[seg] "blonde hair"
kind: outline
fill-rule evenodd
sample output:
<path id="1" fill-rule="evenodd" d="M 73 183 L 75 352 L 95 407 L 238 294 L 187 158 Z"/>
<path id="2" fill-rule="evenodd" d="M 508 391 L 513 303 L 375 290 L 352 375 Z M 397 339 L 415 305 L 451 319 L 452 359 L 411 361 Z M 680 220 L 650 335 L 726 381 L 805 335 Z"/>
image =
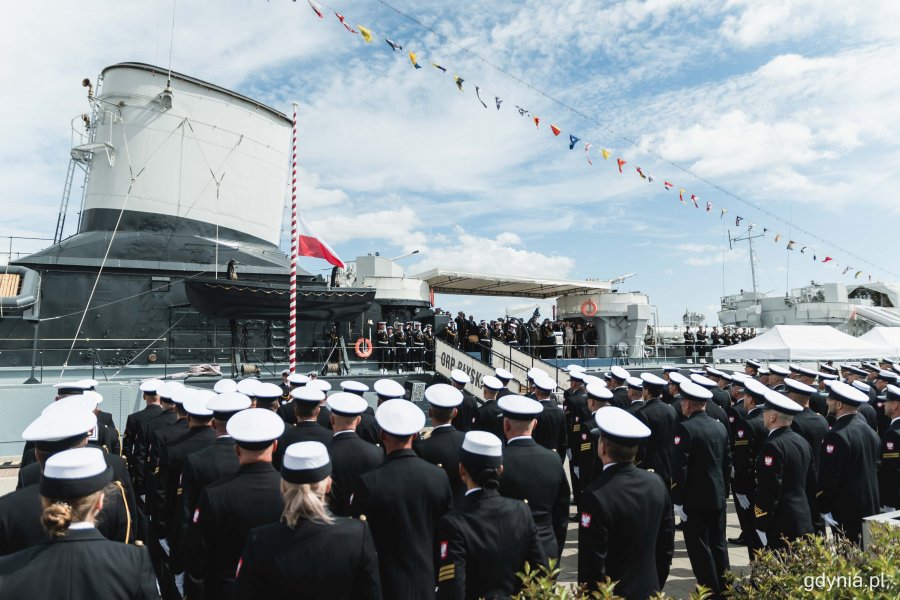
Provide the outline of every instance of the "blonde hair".
<path id="1" fill-rule="evenodd" d="M 336 520 L 328 508 L 324 498 L 330 477 L 312 484 L 295 484 L 281 480 L 281 489 L 284 505 L 282 517 L 289 527 L 295 528 L 300 520 L 308 520 L 316 523 L 331 524 Z"/>
<path id="2" fill-rule="evenodd" d="M 41 523 L 52 539 L 64 538 L 68 533 L 69 527 L 73 522 L 92 521 L 96 513 L 95 508 L 99 500 L 104 495 L 104 490 L 99 490 L 89 495 L 73 498 L 53 498 L 41 497 L 41 501 L 44 508 L 41 517 Z"/>

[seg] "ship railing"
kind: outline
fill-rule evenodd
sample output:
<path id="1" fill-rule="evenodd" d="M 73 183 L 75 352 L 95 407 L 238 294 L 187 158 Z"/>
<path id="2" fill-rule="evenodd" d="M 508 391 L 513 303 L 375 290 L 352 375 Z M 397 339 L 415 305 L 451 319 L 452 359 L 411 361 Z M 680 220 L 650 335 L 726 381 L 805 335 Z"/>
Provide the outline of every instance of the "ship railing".
<path id="1" fill-rule="evenodd" d="M 219 368 L 222 377 L 258 376 L 262 378 L 279 378 L 282 371 L 289 366 L 287 349 L 280 346 L 262 346 L 234 348 L 234 363 L 232 359 L 232 348 L 225 346 L 169 346 L 165 338 L 153 340 L 129 340 L 140 346 L 99 346 L 105 340 L 96 340 L 95 344 L 77 343 L 72 351 L 64 377 L 71 378 L 91 377 L 100 381 L 124 380 L 147 377 L 173 377 L 196 378 L 215 371 L 209 370 L 192 373 L 190 367 L 205 365 Z M 28 347 L 4 349 L 1 364 L 21 366 L 0 368 L 0 378 L 31 367 L 30 383 L 54 383 L 61 370 L 60 363 L 70 350 L 63 339 L 56 343 L 31 345 L 28 339 Z M 313 370 L 321 374 L 340 374 L 331 366 L 338 363 L 339 355 L 330 345 L 297 346 L 298 369 Z M 406 353 L 401 362 L 395 354 L 386 368 L 390 371 L 412 372 L 418 370 L 433 370 L 434 350 L 417 353 Z M 378 351 L 366 361 L 358 358 L 351 352 L 352 364 L 373 363 L 372 369 L 382 358 Z M 150 347 L 143 347 L 145 342 L 155 341 Z"/>

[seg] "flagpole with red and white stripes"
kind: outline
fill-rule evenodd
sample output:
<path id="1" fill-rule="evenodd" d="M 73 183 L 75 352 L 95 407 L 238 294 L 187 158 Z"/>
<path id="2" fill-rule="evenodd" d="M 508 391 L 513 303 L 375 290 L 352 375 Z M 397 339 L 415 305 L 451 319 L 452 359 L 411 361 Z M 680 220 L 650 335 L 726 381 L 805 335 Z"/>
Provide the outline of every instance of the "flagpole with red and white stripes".
<path id="1" fill-rule="evenodd" d="M 298 253 L 298 220 L 297 197 L 297 117 L 299 103 L 292 103 L 293 111 L 292 147 L 291 166 L 291 257 L 289 327 L 289 368 L 291 373 L 295 371 L 296 359 L 296 334 L 297 326 L 296 289 Z"/>

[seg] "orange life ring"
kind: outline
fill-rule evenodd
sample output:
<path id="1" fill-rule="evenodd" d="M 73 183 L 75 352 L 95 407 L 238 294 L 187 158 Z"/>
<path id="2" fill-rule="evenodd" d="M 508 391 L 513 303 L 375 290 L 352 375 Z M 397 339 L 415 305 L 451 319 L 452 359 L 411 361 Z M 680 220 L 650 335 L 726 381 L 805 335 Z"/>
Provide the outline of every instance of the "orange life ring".
<path id="1" fill-rule="evenodd" d="M 589 318 L 594 317 L 597 313 L 599 309 L 597 304 L 594 300 L 590 299 L 582 303 L 581 308 L 581 312 L 584 316 Z"/>
<path id="2" fill-rule="evenodd" d="M 354 348 L 356 356 L 359 358 L 364 359 L 368 358 L 373 354 L 373 349 L 372 342 L 368 338 L 362 337 L 356 341 Z"/>

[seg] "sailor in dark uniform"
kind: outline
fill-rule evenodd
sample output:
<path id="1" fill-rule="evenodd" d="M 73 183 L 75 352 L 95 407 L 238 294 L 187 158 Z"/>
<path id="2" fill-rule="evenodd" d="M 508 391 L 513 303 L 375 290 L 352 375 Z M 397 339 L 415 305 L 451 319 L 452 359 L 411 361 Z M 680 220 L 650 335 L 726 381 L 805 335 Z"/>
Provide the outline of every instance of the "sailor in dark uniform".
<path id="1" fill-rule="evenodd" d="M 282 407 L 281 402 L 283 395 L 281 387 L 275 384 L 266 382 L 259 382 L 254 386 L 253 395 L 253 406 L 259 408 L 264 408 L 272 411 L 278 413 Z"/>
<path id="2" fill-rule="evenodd" d="M 667 404 L 672 404 L 673 396 L 670 386 L 672 385 L 671 378 L 671 374 L 680 372 L 680 367 L 666 366 L 663 369 L 662 378 L 667 382 L 663 389 L 662 398 L 663 402 Z M 677 383 L 674 388 L 677 390 Z"/>
<path id="3" fill-rule="evenodd" d="M 423 330 L 424 346 L 424 365 L 425 370 L 434 370 L 435 362 L 435 337 L 432 325 L 430 324 L 426 324 Z"/>
<path id="4" fill-rule="evenodd" d="M 830 430 L 825 436 L 820 449 L 817 505 L 826 523 L 836 528 L 853 542 L 861 543 L 863 518 L 879 513 L 880 508 L 877 475 L 877 463 L 880 457 L 881 442 L 874 431 L 862 420 L 857 417 L 858 407 L 868 403 L 867 395 L 859 390 L 840 382 L 834 382 L 830 388 L 828 402 L 829 411 L 836 419 Z"/>
<path id="5" fill-rule="evenodd" d="M 309 383 L 310 379 L 301 373 L 291 373 L 288 377 L 288 383 L 289 389 L 286 395 L 283 392 L 279 401 L 278 414 L 284 421 L 288 425 L 297 425 L 297 414 L 294 410 L 294 400 L 291 396 L 291 392 L 298 388 L 302 387 Z"/>
<path id="6" fill-rule="evenodd" d="M 394 399 L 382 403 L 376 411 L 376 418 L 382 430 L 382 438 L 387 454 L 383 463 L 360 477 L 351 501 L 351 512 L 355 517 L 369 522 L 378 556 L 384 598 L 433 598 L 437 574 L 434 561 L 435 537 L 439 520 L 452 507 L 452 494 L 446 472 L 417 457 L 412 448 L 413 441 L 425 424 L 425 415 L 416 405 L 406 400 Z"/>
<path id="7" fill-rule="evenodd" d="M 686 418 L 676 425 L 674 442 L 672 487 L 671 493 L 675 514 L 684 521 L 684 540 L 693 571 L 698 583 L 707 587 L 715 594 L 721 594 L 725 588 L 725 573 L 730 569 L 725 537 L 725 512 L 731 466 L 731 458 L 728 433 L 724 426 L 707 415 L 704 409 L 713 396 L 708 390 L 691 381 L 679 384 L 683 413 Z"/>
<path id="8" fill-rule="evenodd" d="M 386 374 L 391 367 L 392 362 L 391 351 L 391 340 L 386 327 L 386 322 L 379 322 L 377 326 L 377 330 L 375 338 L 375 343 L 380 374 Z"/>
<path id="9" fill-rule="evenodd" d="M 892 371 L 882 370 L 877 373 L 872 385 L 876 391 L 876 400 L 873 406 L 875 410 L 877 419 L 877 432 L 881 435 L 885 432 L 890 423 L 890 419 L 885 415 L 885 395 L 887 385 L 897 385 L 898 381 L 898 375 Z"/>
<path id="10" fill-rule="evenodd" d="M 502 412 L 497 402 L 500 393 L 506 389 L 501 379 L 494 376 L 485 376 L 482 380 L 482 391 L 484 402 L 478 410 L 474 429 L 483 431 L 487 431 L 499 437 L 502 437 L 503 427 L 502 416 Z"/>
<path id="11" fill-rule="evenodd" d="M 175 403 L 171 401 L 173 393 L 182 387 L 181 382 L 167 381 L 156 388 L 156 393 L 159 397 L 160 413 L 143 421 L 138 427 L 138 431 L 134 441 L 134 453 L 131 458 L 135 469 L 133 484 L 142 506 L 146 498 L 150 457 L 150 441 L 157 429 L 174 423 L 177 418 L 175 411 Z"/>
<path id="12" fill-rule="evenodd" d="M 633 415 L 644 405 L 643 394 L 643 381 L 640 377 L 631 376 L 626 380 L 626 384 L 628 399 L 628 403 L 624 408 L 629 414 Z"/>
<path id="13" fill-rule="evenodd" d="M 769 369 L 770 373 L 767 386 L 776 391 L 783 393 L 785 389 L 784 378 L 790 376 L 790 370 L 779 365 L 770 365 Z"/>
<path id="14" fill-rule="evenodd" d="M 326 445 L 330 445 L 333 435 L 332 431 L 321 426 L 317 421 L 320 410 L 320 403 L 326 398 L 325 393 L 308 385 L 291 391 L 298 423 L 292 427 L 287 427 L 284 432 L 273 455 L 272 463 L 277 469 L 280 465 L 284 450 L 291 444 L 303 441 L 318 441 Z"/>
<path id="15" fill-rule="evenodd" d="M 463 399 L 462 394 L 459 390 L 449 385 L 440 383 L 429 386 L 425 391 L 425 398 L 429 405 L 429 413 L 432 423 L 432 430 L 419 436 L 413 445 L 413 449 L 418 456 L 426 461 L 443 469 L 447 474 L 455 502 L 461 500 L 465 493 L 465 486 L 459 474 L 459 456 L 464 434 L 453 427 L 452 422 Z"/>
<path id="16" fill-rule="evenodd" d="M 819 380 L 815 383 L 807 383 L 816 388 L 816 392 L 810 396 L 809 406 L 814 411 L 827 419 L 828 411 L 827 406 L 828 386 L 829 382 L 838 380 L 839 376 L 831 373 L 821 372 L 817 374 Z"/>
<path id="17" fill-rule="evenodd" d="M 203 488 L 189 525 L 186 561 L 187 587 L 204 591 L 196 595 L 207 598 L 235 598 L 235 579 L 240 559 L 249 531 L 255 527 L 278 522 L 282 515 L 283 505 L 280 491 L 281 477 L 272 466 L 272 455 L 279 437 L 284 431 L 284 422 L 270 410 L 251 408 L 236 414 L 227 421 L 227 432 L 235 441 L 240 466 L 235 475 L 215 482 Z"/>
<path id="18" fill-rule="evenodd" d="M 105 423 L 101 416 L 110 414 L 99 410 L 99 406 L 103 399 L 102 395 L 93 390 L 86 390 L 82 393 L 83 397 L 91 399 L 94 403 L 93 412 L 97 415 L 98 421 L 98 426 L 94 433 L 89 440 L 89 444 L 97 447 L 108 453 L 121 457 L 121 442 L 118 430 L 112 425 Z M 109 419 L 111 423 L 111 414 Z"/>
<path id="19" fill-rule="evenodd" d="M 683 335 L 685 350 L 685 356 L 691 358 L 696 351 L 695 340 L 695 335 L 691 330 L 690 326 L 686 326 Z M 728 344 L 728 339 L 727 328 L 723 336 L 723 340 L 726 345 Z"/>
<path id="20" fill-rule="evenodd" d="M 791 429 L 797 433 L 807 441 L 812 451 L 813 468 L 818 474 L 818 456 L 822 441 L 829 428 L 827 420 L 821 415 L 811 409 L 809 405 L 811 396 L 815 393 L 815 389 L 804 383 L 788 377 L 785 381 L 787 392 L 787 397 L 801 406 L 803 410 L 792 417 Z M 813 518 L 818 517 L 818 512 L 813 512 Z"/>
<path id="21" fill-rule="evenodd" d="M 518 576 L 528 562 L 534 569 L 548 562 L 538 541 L 537 529 L 525 504 L 499 495 L 498 488 L 503 478 L 503 457 L 501 441 L 495 435 L 481 431 L 471 431 L 465 435 L 461 450 L 460 474 L 467 488 L 464 499 L 457 507 L 442 518 L 439 524 L 436 547 L 439 561 L 437 598 L 457 600 L 472 598 L 507 598 L 516 594 L 522 587 Z"/>
<path id="22" fill-rule="evenodd" d="M 900 387 L 889 384 L 886 388 L 885 407 L 885 415 L 890 420 L 887 428 L 881 437 L 881 460 L 878 470 L 880 501 L 883 507 L 883 512 L 892 512 L 900 507 Z"/>
<path id="23" fill-rule="evenodd" d="M 63 451 L 86 446 L 89 432 L 97 427 L 96 416 L 82 403 L 65 401 L 81 397 L 77 396 L 53 403 L 54 410 L 46 410 L 26 428 L 21 437 L 33 442 L 37 461 L 20 471 L 18 486 L 15 492 L 0 497 L 0 555 L 9 554 L 34 545 L 46 539 L 46 532 L 41 525 L 40 517 L 42 510 L 38 485 L 41 477 L 41 471 L 49 458 Z M 100 532 L 109 540 L 130 543 L 135 539 L 134 523 L 131 516 L 134 510 L 134 501 L 124 464 L 120 457 L 104 453 L 104 458 L 113 470 L 113 486 L 101 513 Z"/>
<path id="24" fill-rule="evenodd" d="M 367 402 L 361 397 L 355 394 L 343 392 L 330 395 L 326 402 L 330 410 L 330 417 L 334 434 L 329 450 L 332 464 L 332 484 L 328 496 L 328 505 L 332 513 L 338 516 L 350 516 L 350 497 L 360 476 L 383 462 L 383 453 L 379 447 L 364 441 L 357 435 L 357 427 L 368 406 Z"/>
<path id="25" fill-rule="evenodd" d="M 459 406 L 457 415 L 453 420 L 453 426 L 458 430 L 464 432 L 471 430 L 473 427 L 477 418 L 479 404 L 475 397 L 469 392 L 464 387 L 472 381 L 469 375 L 459 369 L 453 369 L 450 374 L 450 384 L 461 392 L 463 396 L 462 404 Z"/>
<path id="26" fill-rule="evenodd" d="M 174 402 L 176 419 L 173 423 L 157 428 L 152 435 L 151 441 L 148 452 L 149 456 L 145 485 L 146 489 L 146 512 L 150 518 L 151 532 L 160 540 L 167 540 L 168 532 L 168 522 L 161 520 L 166 502 L 165 474 L 161 460 L 164 455 L 164 450 L 168 445 L 188 432 L 189 428 L 189 421 L 187 413 L 184 408 L 184 402 L 187 398 L 192 397 L 196 390 L 191 388 L 181 387 L 172 394 L 172 401 Z"/>
<path id="27" fill-rule="evenodd" d="M 567 531 L 570 493 L 569 485 L 563 468 L 554 452 L 537 444 L 531 436 L 539 415 L 544 410 L 539 402 L 522 396 L 509 395 L 498 401 L 503 412 L 504 432 L 506 443 L 504 454 L 504 476 L 501 480 L 499 492 L 505 497 L 521 500 L 527 504 L 535 523 L 543 554 L 548 558 L 558 561 L 564 548 Z"/>
<path id="28" fill-rule="evenodd" d="M 172 550 L 172 561 L 184 570 L 184 557 L 181 551 L 186 547 L 189 523 L 198 504 L 200 494 L 205 487 L 219 480 L 235 475 L 240 465 L 236 451 L 234 440 L 227 432 L 227 421 L 238 412 L 250 408 L 252 401 L 245 395 L 235 391 L 218 394 L 207 401 L 207 408 L 213 412 L 213 428 L 217 436 L 213 444 L 186 457 L 182 471 L 181 483 L 182 491 L 180 505 L 176 507 L 169 538 Z M 189 586 L 185 591 L 187 596 L 192 597 L 197 595 L 187 582 Z"/>
<path id="29" fill-rule="evenodd" d="M 330 411 L 326 404 L 325 399 L 320 402 L 320 410 L 316 422 L 321 426 L 331 431 Z M 313 377 L 306 386 L 312 389 L 317 389 L 327 396 L 328 392 L 330 392 L 332 388 L 331 383 L 319 378 Z"/>
<path id="30" fill-rule="evenodd" d="M 724 390 L 723 381 L 728 381 L 727 374 L 715 368 L 707 367 L 707 378 L 714 382 L 715 385 L 711 388 L 709 388 L 713 395 L 713 400 L 724 412 L 731 404 L 731 400 L 727 391 Z"/>
<path id="31" fill-rule="evenodd" d="M 602 471 L 602 464 L 597 453 L 600 433 L 596 426 L 594 416 L 599 409 L 609 405 L 613 397 L 612 393 L 606 386 L 604 381 L 589 382 L 586 387 L 589 416 L 583 424 L 578 441 L 578 446 L 572 450 L 580 477 L 584 483 L 585 487 L 591 482 L 597 479 Z M 572 520 L 576 522 L 577 514 Z M 575 500 L 577 505 L 578 498 L 576 496 Z"/>
<path id="32" fill-rule="evenodd" d="M 585 484 L 580 478 L 581 469 L 575 469 L 578 465 L 576 453 L 580 445 L 582 428 L 590 425 L 582 425 L 588 421 L 590 414 L 587 404 L 587 393 L 585 389 L 583 369 L 576 365 L 568 366 L 570 388 L 564 391 L 563 408 L 566 419 L 566 424 L 568 437 L 567 442 L 567 456 L 569 460 L 570 479 L 572 483 L 573 495 L 576 501 Z"/>
<path id="33" fill-rule="evenodd" d="M 715 396 L 713 396 L 713 402 L 706 404 L 706 412 L 709 416 L 722 423 L 731 436 L 730 425 L 727 414 L 724 408 L 715 401 Z M 696 373 L 692 373 L 690 377 L 690 381 L 697 384 L 706 389 L 712 394 L 714 389 L 718 387 L 716 383 L 704 375 Z M 727 407 L 731 400 L 725 403 Z"/>
<path id="34" fill-rule="evenodd" d="M 734 438 L 733 462 L 734 474 L 732 484 L 736 509 L 741 527 L 741 538 L 747 547 L 750 559 L 755 560 L 757 551 L 764 545 L 755 532 L 752 509 L 754 502 L 753 494 L 756 486 L 756 461 L 760 447 L 768 435 L 763 418 L 765 395 L 768 389 L 757 381 L 750 379 L 745 382 L 744 408 L 747 415 L 736 423 Z"/>
<path id="35" fill-rule="evenodd" d="M 361 420 L 356 429 L 357 433 L 362 440 L 381 448 L 381 430 L 374 416 L 375 411 L 370 405 L 365 410 L 360 416 Z M 377 406 L 390 399 L 405 398 L 406 390 L 399 382 L 389 379 L 379 379 L 373 383 L 373 390 L 377 397 Z M 345 390 L 363 397 L 363 392 L 359 391 L 364 384 Z"/>
<path id="36" fill-rule="evenodd" d="M 508 370 L 497 366 L 494 371 L 494 376 L 502 383 L 502 387 L 498 392 L 496 397 L 498 399 L 506 395 L 513 394 L 515 393 L 508 388 L 510 383 L 514 378 L 513 374 Z"/>
<path id="37" fill-rule="evenodd" d="M 584 490 L 579 504 L 578 581 L 590 588 L 608 578 L 616 581 L 615 594 L 628 598 L 646 598 L 662 590 L 668 577 L 674 550 L 674 531 L 673 510 L 667 487 L 657 476 L 635 467 L 633 463 L 640 443 L 650 435 L 650 430 L 636 418 L 625 411 L 614 407 L 603 407 L 596 413 L 595 420 L 600 432 L 599 456 L 603 464 L 602 474 Z"/>
<path id="38" fill-rule="evenodd" d="M 50 540 L 0 559 L 0 589 L 5 598 L 77 599 L 99 597 L 148 600 L 160 598 L 149 556 L 145 548 L 125 545 L 105 539 L 94 526 L 94 522 L 103 505 L 104 488 L 112 479 L 112 469 L 104 459 L 102 451 L 95 448 L 79 448 L 61 452 L 47 459 L 39 486 L 41 501 L 46 505 L 40 518 L 49 536 Z"/>
<path id="39" fill-rule="evenodd" d="M 183 404 L 188 416 L 189 431 L 162 449 L 160 460 L 160 473 L 157 479 L 165 488 L 162 505 L 155 508 L 154 521 L 167 532 L 165 536 L 168 545 L 170 570 L 177 576 L 184 573 L 184 562 L 183 557 L 186 528 L 176 526 L 176 516 L 182 513 L 183 500 L 182 471 L 187 457 L 214 444 L 217 436 L 211 425 L 214 412 L 206 407 L 207 402 L 217 395 L 210 390 L 194 390 L 194 394 L 185 400 Z M 172 536 L 183 531 L 185 535 Z M 183 580 L 182 576 L 177 578 L 179 582 Z"/>
<path id="40" fill-rule="evenodd" d="M 56 388 L 56 394 L 54 402 L 67 397 L 77 395 L 81 396 L 92 386 L 84 380 L 72 382 L 66 382 L 54 384 L 54 388 Z M 35 462 L 34 444 L 26 440 L 20 461 L 20 467 L 25 467 Z M 94 441 L 98 440 L 99 427 L 94 433 Z"/>
<path id="41" fill-rule="evenodd" d="M 611 405 L 625 409 L 629 403 L 626 382 L 630 374 L 626 369 L 616 365 L 611 368 L 610 373 L 611 377 L 609 386 L 614 396 Z"/>
<path id="42" fill-rule="evenodd" d="M 141 425 L 145 422 L 161 413 L 162 409 L 157 391 L 158 387 L 164 382 L 157 379 L 151 379 L 141 383 L 140 388 L 142 395 L 142 400 L 147 404 L 144 408 L 129 415 L 126 422 L 123 440 L 123 455 L 126 460 L 131 478 L 135 478 L 136 467 L 134 460 L 134 451 L 136 439 Z"/>
<path id="43" fill-rule="evenodd" d="M 395 354 L 395 366 L 401 375 L 407 367 L 407 336 L 402 323 L 395 322 L 394 327 L 392 343 Z"/>
<path id="44" fill-rule="evenodd" d="M 874 389 L 868 384 L 858 379 L 852 382 L 852 386 L 867 395 L 868 400 L 866 403 L 859 406 L 857 414 L 871 429 L 877 433 L 878 429 L 877 416 L 875 409 L 872 405 L 873 403 L 872 396 Z"/>
<path id="45" fill-rule="evenodd" d="M 546 448 L 556 451 L 561 461 L 565 461 L 568 442 L 568 432 L 566 426 L 565 414 L 552 394 L 558 387 L 555 381 L 549 377 L 539 377 L 534 381 L 535 391 L 535 399 L 543 405 L 543 410 L 539 416 L 533 435 L 535 442 Z"/>
<path id="46" fill-rule="evenodd" d="M 759 370 L 763 365 L 757 361 L 753 360 L 747 360 L 744 369 L 744 373 L 754 378 L 758 377 Z"/>
<path id="47" fill-rule="evenodd" d="M 756 469 L 756 488 L 754 494 L 754 526 L 763 546 L 772 549 L 783 549 L 788 543 L 814 531 L 811 507 L 815 494 L 816 478 L 810 446 L 803 438 L 791 429 L 792 418 L 803 411 L 803 407 L 780 393 L 771 390 L 765 393 L 764 424 L 769 433 L 759 450 Z"/>
<path id="48" fill-rule="evenodd" d="M 297 596 L 314 600 L 349 600 L 359 598 L 382 599 L 377 557 L 367 522 L 333 516 L 326 502 L 326 496 L 331 486 L 329 451 L 320 443 L 311 441 L 294 444 L 285 452 L 281 473 L 281 486 L 285 512 L 280 522 L 251 529 L 237 569 L 237 597 L 249 600 L 264 600 Z"/>
<path id="49" fill-rule="evenodd" d="M 650 429 L 650 434 L 640 442 L 636 458 L 636 465 L 643 469 L 657 473 L 662 479 L 668 491 L 671 484 L 671 467 L 674 433 L 677 417 L 675 410 L 661 400 L 661 394 L 666 382 L 659 377 L 650 373 L 642 373 L 644 404 L 633 414 Z"/>
<path id="50" fill-rule="evenodd" d="M 159 414 L 144 421 L 140 426 L 139 432 L 136 437 L 133 459 L 136 469 L 133 485 L 135 492 L 141 500 L 142 504 L 145 502 L 147 493 L 151 484 L 152 476 L 150 464 L 150 446 L 156 431 L 175 423 L 178 417 L 175 411 L 175 404 L 172 399 L 174 394 L 184 387 L 180 382 L 165 382 L 157 388 L 157 393 L 160 397 L 161 410 Z"/>

